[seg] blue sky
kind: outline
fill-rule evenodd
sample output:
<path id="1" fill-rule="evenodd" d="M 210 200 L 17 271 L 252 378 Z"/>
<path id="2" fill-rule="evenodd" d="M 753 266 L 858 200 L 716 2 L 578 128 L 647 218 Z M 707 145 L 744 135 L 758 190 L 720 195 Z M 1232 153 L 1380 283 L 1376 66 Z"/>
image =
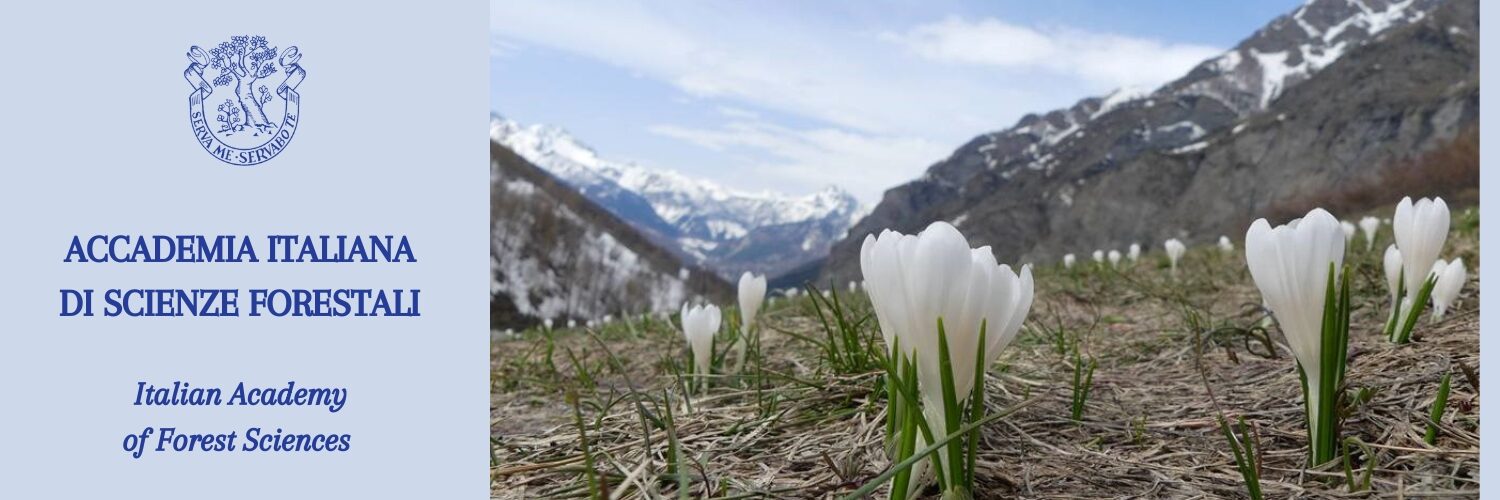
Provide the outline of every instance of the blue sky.
<path id="1" fill-rule="evenodd" d="M 491 107 L 521 123 L 561 125 L 604 156 L 711 179 L 734 189 L 804 194 L 836 183 L 873 205 L 885 189 L 919 176 L 928 166 L 978 134 L 1008 127 L 1026 113 L 1051 110 L 1124 86 L 1156 86 L 1180 75 L 1200 61 L 1229 48 L 1278 15 L 1302 3 L 1296 0 L 1216 1 L 885 1 L 706 1 L 602 2 L 496 0 L 491 3 Z"/>

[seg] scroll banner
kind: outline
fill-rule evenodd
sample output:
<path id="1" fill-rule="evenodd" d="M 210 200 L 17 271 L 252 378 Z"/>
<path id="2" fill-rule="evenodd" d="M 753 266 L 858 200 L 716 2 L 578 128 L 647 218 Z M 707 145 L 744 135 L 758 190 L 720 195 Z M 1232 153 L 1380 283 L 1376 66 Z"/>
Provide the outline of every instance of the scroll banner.
<path id="1" fill-rule="evenodd" d="M 189 96 L 189 107 L 190 119 L 196 140 L 210 154 L 227 163 L 242 166 L 255 165 L 270 160 L 283 151 L 295 134 L 300 120 L 300 94 L 295 90 L 307 74 L 296 61 L 299 57 L 296 53 L 293 46 L 282 59 L 288 76 L 277 87 L 277 95 L 285 100 L 285 111 L 279 126 L 263 143 L 247 148 L 238 148 L 221 141 L 213 132 L 207 120 L 208 113 L 204 109 L 204 100 L 212 94 L 212 89 L 203 77 L 204 65 L 195 61 L 185 70 L 184 77 L 194 90 Z"/>

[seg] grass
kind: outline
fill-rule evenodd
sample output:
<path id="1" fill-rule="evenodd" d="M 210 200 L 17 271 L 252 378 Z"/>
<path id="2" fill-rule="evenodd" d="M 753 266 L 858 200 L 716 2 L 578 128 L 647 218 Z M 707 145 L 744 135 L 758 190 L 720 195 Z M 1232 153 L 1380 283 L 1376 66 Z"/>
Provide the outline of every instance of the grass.
<path id="1" fill-rule="evenodd" d="M 1075 343 L 1073 353 L 1072 401 L 1070 416 L 1073 421 L 1082 421 L 1097 364 L 1096 360 L 1090 355 L 1086 366 Z"/>
<path id="2" fill-rule="evenodd" d="M 1161 252 L 1154 246 L 1136 266 L 1104 271 L 1036 268 L 1037 298 L 1023 332 L 979 382 L 983 400 L 965 409 L 988 415 L 950 435 L 964 443 L 960 470 L 971 469 L 975 498 L 1244 498 L 1250 490 L 1223 423 L 1250 447 L 1264 498 L 1341 498 L 1351 495 L 1474 498 L 1479 492 L 1478 280 L 1474 277 L 1444 321 L 1419 326 L 1407 344 L 1393 345 L 1383 331 L 1390 310 L 1380 263 L 1381 244 L 1371 252 L 1352 246 L 1346 261 L 1350 283 L 1349 360 L 1337 409 L 1339 460 L 1318 468 L 1306 468 L 1308 445 L 1298 377 L 1278 327 L 1266 319 L 1240 254 L 1226 257 L 1211 247 L 1189 249 L 1175 281 L 1153 264 Z M 912 448 L 902 461 L 889 458 L 887 435 L 889 382 L 878 331 L 863 293 L 831 292 L 768 303 L 760 318 L 760 335 L 747 335 L 747 363 L 739 374 L 717 367 L 707 391 L 688 393 L 676 374 L 685 367 L 686 345 L 674 323 L 657 317 L 616 321 L 592 330 L 528 331 L 492 342 L 491 493 L 498 498 L 852 498 L 869 492 L 881 498 L 906 461 L 930 453 L 950 453 L 941 443 Z M 1443 256 L 1478 263 L 1478 228 L 1456 222 Z M 1074 420 L 1076 378 L 1083 382 L 1090 357 L 1095 368 L 1081 420 Z M 1442 414 L 1434 419 L 1435 395 L 1445 376 L 1452 379 Z M 935 485 L 917 496 L 936 499 Z M 1438 427 L 1428 445 L 1428 427 Z"/>
<path id="3" fill-rule="evenodd" d="M 879 337 L 873 315 L 867 311 L 858 311 L 845 301 L 841 301 L 837 287 L 830 286 L 825 297 L 816 287 L 810 284 L 806 286 L 808 300 L 822 327 L 823 339 L 819 340 L 803 337 L 820 347 L 824 353 L 828 367 L 837 373 L 864 373 L 875 369 L 883 364 L 884 347 L 877 341 Z M 869 306 L 866 299 L 861 305 Z M 796 333 L 784 332 L 792 336 Z"/>
<path id="4" fill-rule="evenodd" d="M 1260 479 L 1262 464 L 1257 454 L 1259 435 L 1255 432 L 1253 427 L 1247 424 L 1246 420 L 1242 415 L 1238 420 L 1238 429 L 1234 428 L 1223 416 L 1219 414 L 1218 423 L 1220 428 L 1229 444 L 1236 466 L 1244 481 L 1247 496 L 1254 500 L 1264 499 Z"/>
<path id="5" fill-rule="evenodd" d="M 1427 278 L 1415 296 L 1415 302 L 1409 305 L 1410 310 L 1403 310 L 1405 300 L 1398 300 L 1392 319 L 1391 337 L 1393 342 L 1403 344 L 1410 342 L 1411 336 L 1421 316 L 1430 297 L 1436 281 L 1436 276 L 1432 275 Z M 1396 318 L 1402 318 L 1398 322 Z"/>
<path id="6" fill-rule="evenodd" d="M 1430 418 L 1426 430 L 1424 441 L 1429 445 L 1435 445 L 1439 430 L 1439 426 L 1446 409 L 1447 402 L 1450 395 L 1451 387 L 1451 374 L 1444 374 L 1441 380 L 1437 394 L 1431 407 Z"/>

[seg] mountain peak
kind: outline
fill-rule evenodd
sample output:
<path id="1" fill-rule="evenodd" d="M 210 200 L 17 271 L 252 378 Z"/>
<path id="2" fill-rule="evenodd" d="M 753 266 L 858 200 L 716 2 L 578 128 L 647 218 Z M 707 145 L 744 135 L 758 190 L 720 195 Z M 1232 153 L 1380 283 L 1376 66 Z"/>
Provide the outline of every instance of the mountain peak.
<path id="1" fill-rule="evenodd" d="M 661 243 L 728 276 L 747 269 L 772 274 L 821 256 L 831 242 L 841 236 L 864 210 L 859 201 L 844 189 L 831 185 L 803 196 L 791 196 L 772 191 L 750 192 L 728 188 L 710 180 L 692 177 L 673 170 L 648 168 L 633 163 L 607 159 L 560 127 L 544 125 L 523 125 L 498 113 L 491 114 L 490 138 L 552 174 L 623 219 L 651 234 Z M 781 254 L 776 261 L 750 265 L 724 252 L 764 259 L 778 253 L 745 247 L 778 245 L 777 240 L 792 237 L 785 227 L 796 226 L 818 233 L 799 240 L 793 247 L 802 249 L 795 255 Z M 776 232 L 777 237 L 758 237 L 756 233 Z"/>
<path id="2" fill-rule="evenodd" d="M 828 260 L 835 269 L 824 269 L 824 276 L 852 276 L 849 266 L 863 236 L 887 228 L 912 232 L 935 220 L 985 220 L 986 229 L 1005 235 L 1005 241 L 989 240 L 997 249 L 1030 249 L 1040 237 L 1032 232 L 1037 226 L 1052 229 L 1046 238 L 1072 238 L 1079 225 L 1049 226 L 1049 221 L 1065 219 L 1092 201 L 1082 198 L 1104 176 L 1137 163 L 1164 164 L 1187 157 L 1198 157 L 1233 138 L 1305 82 L 1320 77 L 1322 70 L 1341 61 L 1345 55 L 1383 45 L 1400 26 L 1430 24 L 1421 21 L 1469 3 L 1465 0 L 1311 0 L 1274 19 L 1225 52 L 1198 64 L 1183 76 L 1152 89 L 1128 88 L 1078 100 L 1070 107 L 1025 115 L 1010 127 L 977 136 L 928 168 L 919 178 L 886 191 L 882 202 L 850 230 L 849 237 L 835 246 Z M 1051 210 L 1028 219 L 1002 222 L 1007 214 L 1045 206 Z M 1340 90 L 1328 90 L 1325 99 L 1341 103 L 1353 99 Z M 1120 223 L 1106 228 L 1124 233 L 1131 225 Z M 1456 111 L 1445 111 L 1441 118 L 1451 118 Z M 1128 182 L 1143 193 L 1148 189 Z"/>

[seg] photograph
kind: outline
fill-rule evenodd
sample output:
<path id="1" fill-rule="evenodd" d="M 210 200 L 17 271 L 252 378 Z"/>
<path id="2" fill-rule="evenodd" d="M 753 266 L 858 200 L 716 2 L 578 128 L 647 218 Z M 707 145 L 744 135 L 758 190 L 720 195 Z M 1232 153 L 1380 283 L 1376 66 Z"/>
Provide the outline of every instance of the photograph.
<path id="1" fill-rule="evenodd" d="M 489 5 L 489 495 L 501 499 L 1153 499 L 1480 498 L 1480 4 L 1479 0 L 1019 1 L 491 1 Z"/>
<path id="2" fill-rule="evenodd" d="M 1500 333 L 1482 334 L 1482 141 L 1500 142 L 1500 128 L 1481 129 L 1482 18 L 1500 19 L 1500 0 L 568 0 L 154 2 L 0 2 L 1 95 L 0 266 L 0 429 L 0 499 L 866 500 L 1438 500 L 1483 500 L 1480 465 L 1500 459 L 1480 446 L 1483 342 L 1500 358 Z"/>

